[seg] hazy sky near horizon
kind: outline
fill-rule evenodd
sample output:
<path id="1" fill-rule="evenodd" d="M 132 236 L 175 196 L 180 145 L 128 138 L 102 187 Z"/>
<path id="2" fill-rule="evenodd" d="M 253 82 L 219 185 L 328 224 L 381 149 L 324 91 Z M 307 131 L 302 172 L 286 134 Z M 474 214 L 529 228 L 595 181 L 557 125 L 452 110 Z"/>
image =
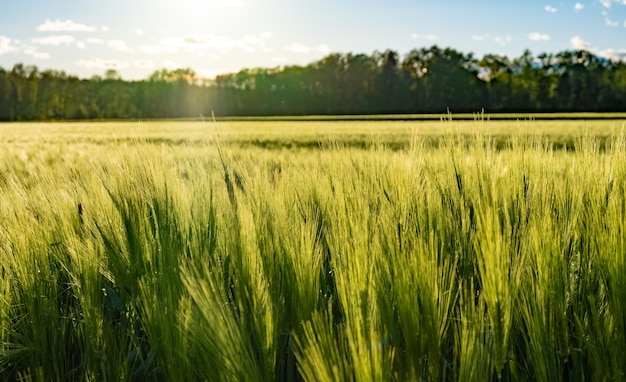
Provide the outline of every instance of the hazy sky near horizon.
<path id="1" fill-rule="evenodd" d="M 108 69 L 115 69 L 126 79 L 144 79 L 157 69 L 191 68 L 204 77 L 251 67 L 272 67 L 294 64 L 305 65 L 334 52 L 371 53 L 376 50 L 393 49 L 403 56 L 412 49 L 435 45 L 452 48 L 481 57 L 486 53 L 505 54 L 513 59 L 529 48 L 534 54 L 583 48 L 603 57 L 626 60 L 626 0 L 559 1 L 555 0 L 505 1 L 487 0 L 461 1 L 391 0 L 320 0 L 307 2 L 290 0 L 126 0 L 3 0 L 0 6 L 0 67 L 8 70 L 18 63 L 37 66 L 40 70 L 55 69 L 85 78 L 103 74 Z"/>

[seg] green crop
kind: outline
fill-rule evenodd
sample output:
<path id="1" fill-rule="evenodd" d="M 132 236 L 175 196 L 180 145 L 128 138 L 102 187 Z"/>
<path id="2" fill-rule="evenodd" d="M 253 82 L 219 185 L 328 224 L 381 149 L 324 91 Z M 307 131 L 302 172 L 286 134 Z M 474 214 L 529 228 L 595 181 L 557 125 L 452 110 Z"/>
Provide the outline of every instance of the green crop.
<path id="1" fill-rule="evenodd" d="M 0 125 L 0 131 L 0 237 L 0 380 L 188 380 L 277 381 L 402 380 L 620 380 L 626 376 L 626 138 L 618 121 L 571 122 L 487 121 L 445 122 L 253 122 Z"/>

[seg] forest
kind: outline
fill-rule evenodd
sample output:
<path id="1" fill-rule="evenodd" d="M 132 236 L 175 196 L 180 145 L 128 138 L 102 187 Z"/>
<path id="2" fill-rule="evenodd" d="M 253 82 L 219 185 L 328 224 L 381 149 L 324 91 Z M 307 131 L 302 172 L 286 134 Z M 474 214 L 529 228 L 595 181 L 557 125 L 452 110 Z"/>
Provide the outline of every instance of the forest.
<path id="1" fill-rule="evenodd" d="M 401 114 L 486 111 L 490 113 L 507 112 L 626 112 L 626 62 L 605 59 L 587 51 L 567 51 L 534 55 L 527 50 L 517 58 L 491 54 L 478 58 L 451 48 L 432 47 L 413 50 L 403 56 L 391 50 L 369 54 L 334 53 L 308 65 L 245 69 L 235 73 L 221 75 L 211 80 L 201 79 L 192 69 L 158 70 L 143 81 L 124 81 L 115 70 L 107 70 L 104 75 L 82 80 L 63 71 L 41 70 L 32 65 L 17 64 L 10 70 L 0 68 L 0 121 L 48 120 L 197 118 L 208 115 L 229 116 Z"/>

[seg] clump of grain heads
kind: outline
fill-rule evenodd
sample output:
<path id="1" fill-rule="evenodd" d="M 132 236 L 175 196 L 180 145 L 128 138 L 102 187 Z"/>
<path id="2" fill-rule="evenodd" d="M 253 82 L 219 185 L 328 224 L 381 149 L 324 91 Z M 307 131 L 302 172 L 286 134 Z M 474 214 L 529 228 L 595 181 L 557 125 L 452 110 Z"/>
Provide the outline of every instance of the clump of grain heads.
<path id="1" fill-rule="evenodd" d="M 333 145 L 327 149 L 302 144 L 299 149 L 246 145 L 233 136 L 220 140 L 197 138 L 176 144 L 149 139 L 110 140 L 105 133 L 67 143 L 59 138 L 53 146 L 44 146 L 35 136 L 17 146 L 0 146 L 0 379 L 5 380 L 334 380 L 503 380 L 624 379 L 626 357 L 626 139 L 623 134 L 601 139 L 594 135 L 577 137 L 565 151 L 548 136 L 516 134 L 504 139 L 484 133 L 466 134 L 458 130 L 435 137 L 414 136 L 412 141 L 386 148 L 385 142 Z M 445 120 L 445 128 L 454 128 L 454 121 Z M 479 120 L 481 129 L 493 123 Z"/>

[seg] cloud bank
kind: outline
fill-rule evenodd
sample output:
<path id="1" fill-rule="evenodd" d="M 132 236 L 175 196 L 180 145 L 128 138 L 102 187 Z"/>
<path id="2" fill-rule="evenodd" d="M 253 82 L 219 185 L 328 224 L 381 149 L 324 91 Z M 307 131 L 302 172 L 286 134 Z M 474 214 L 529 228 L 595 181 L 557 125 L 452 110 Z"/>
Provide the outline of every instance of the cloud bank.
<path id="1" fill-rule="evenodd" d="M 36 28 L 37 31 L 50 32 L 94 32 L 96 29 L 96 27 L 74 22 L 69 20 L 62 21 L 58 19 L 54 21 L 47 20 Z"/>

